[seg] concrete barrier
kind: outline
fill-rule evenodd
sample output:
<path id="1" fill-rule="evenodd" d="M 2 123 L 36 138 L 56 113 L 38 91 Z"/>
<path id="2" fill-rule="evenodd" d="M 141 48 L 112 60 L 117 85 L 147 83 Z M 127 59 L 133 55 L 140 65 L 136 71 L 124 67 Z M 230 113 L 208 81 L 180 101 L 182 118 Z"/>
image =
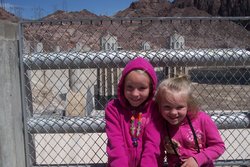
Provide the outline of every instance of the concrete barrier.
<path id="1" fill-rule="evenodd" d="M 24 131 L 24 127 L 22 115 L 21 91 L 19 71 L 18 45 L 17 38 L 17 32 L 18 25 L 10 22 L 0 20 L 0 77 L 1 75 L 0 84 L 0 120 L 0 167 L 25 167 L 25 154 Z"/>

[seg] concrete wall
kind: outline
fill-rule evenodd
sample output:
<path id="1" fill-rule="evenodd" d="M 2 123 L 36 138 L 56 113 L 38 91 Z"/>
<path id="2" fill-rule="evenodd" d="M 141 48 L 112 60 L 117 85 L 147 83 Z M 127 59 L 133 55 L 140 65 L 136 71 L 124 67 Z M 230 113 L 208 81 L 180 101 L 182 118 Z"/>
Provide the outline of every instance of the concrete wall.
<path id="1" fill-rule="evenodd" d="M 19 66 L 17 42 L 17 35 L 18 25 L 10 22 L 0 20 L 0 167 L 25 167 L 25 153 L 24 149 L 25 145 L 24 142 L 21 101 L 20 89 Z"/>

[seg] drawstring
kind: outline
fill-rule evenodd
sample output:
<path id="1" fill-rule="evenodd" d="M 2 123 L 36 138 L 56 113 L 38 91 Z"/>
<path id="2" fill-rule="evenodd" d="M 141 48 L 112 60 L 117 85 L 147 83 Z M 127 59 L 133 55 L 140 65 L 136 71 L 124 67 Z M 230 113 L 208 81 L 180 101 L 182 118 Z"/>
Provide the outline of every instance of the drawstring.
<path id="1" fill-rule="evenodd" d="M 195 132 L 190 119 L 187 115 L 187 119 L 190 127 L 192 131 L 195 142 L 197 149 L 198 149 L 197 152 L 200 153 L 200 150 L 198 140 Z"/>

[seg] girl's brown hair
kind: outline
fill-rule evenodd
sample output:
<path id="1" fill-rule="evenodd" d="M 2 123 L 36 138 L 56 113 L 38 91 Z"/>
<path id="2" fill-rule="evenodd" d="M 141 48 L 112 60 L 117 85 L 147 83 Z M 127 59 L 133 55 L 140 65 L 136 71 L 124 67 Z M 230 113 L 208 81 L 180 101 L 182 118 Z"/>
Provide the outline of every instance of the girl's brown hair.
<path id="1" fill-rule="evenodd" d="M 161 82 L 158 87 L 157 90 L 155 97 L 156 102 L 159 104 L 161 103 L 161 98 L 168 95 L 164 94 L 166 93 L 166 90 L 173 92 L 184 92 L 187 96 L 188 113 L 191 117 L 195 116 L 199 109 L 198 103 L 196 101 L 193 96 L 193 91 L 191 86 L 191 82 L 188 77 L 189 76 L 184 75 L 176 77 L 166 79 Z"/>

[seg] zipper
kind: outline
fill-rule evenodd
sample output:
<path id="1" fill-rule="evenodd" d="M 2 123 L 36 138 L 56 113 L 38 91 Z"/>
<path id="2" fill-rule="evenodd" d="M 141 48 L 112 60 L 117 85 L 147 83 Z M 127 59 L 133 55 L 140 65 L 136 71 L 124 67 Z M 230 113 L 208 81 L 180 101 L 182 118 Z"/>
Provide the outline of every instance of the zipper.
<path id="1" fill-rule="evenodd" d="M 134 167 L 137 167 L 137 147 L 135 147 L 135 154 L 134 158 L 135 156 L 134 163 L 135 163 Z"/>

